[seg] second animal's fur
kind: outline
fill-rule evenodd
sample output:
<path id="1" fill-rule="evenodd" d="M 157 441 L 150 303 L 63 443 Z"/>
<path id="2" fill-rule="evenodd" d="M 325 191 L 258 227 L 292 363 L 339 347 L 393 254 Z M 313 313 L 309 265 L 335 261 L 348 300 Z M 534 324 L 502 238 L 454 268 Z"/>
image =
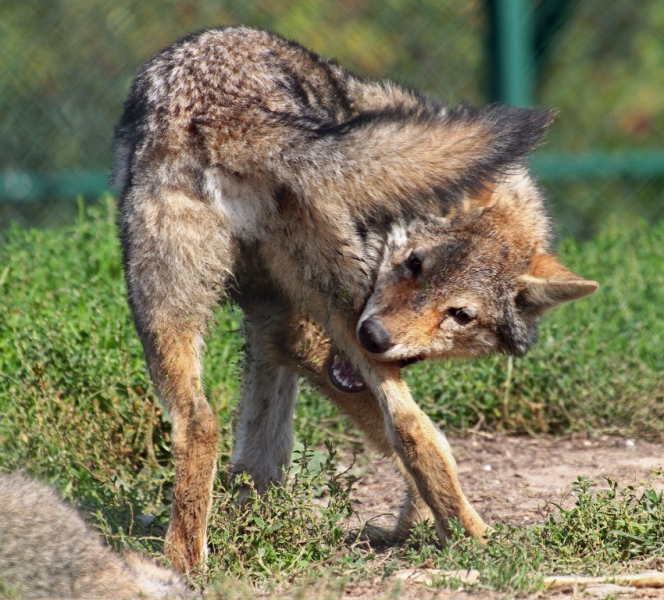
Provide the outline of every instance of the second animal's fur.
<path id="1" fill-rule="evenodd" d="M 134 553 L 129 553 L 122 559 L 105 546 L 97 534 L 90 529 L 75 510 L 65 505 L 51 489 L 20 474 L 0 477 L 0 599 L 6 594 L 20 598 L 112 600 L 125 599 L 184 599 L 190 597 L 187 587 L 177 574 Z"/>
<path id="2" fill-rule="evenodd" d="M 292 416 L 300 367 L 352 416 L 376 445 L 397 458 L 412 489 L 403 523 L 419 510 L 430 510 L 443 537 L 451 517 L 458 516 L 469 533 L 481 536 L 487 527 L 462 495 L 448 442 L 414 402 L 399 370 L 413 360 L 489 354 L 498 351 L 521 355 L 532 345 L 539 316 L 554 305 L 590 294 L 597 286 L 563 269 L 549 252 L 549 226 L 538 190 L 526 171 L 523 157 L 539 143 L 552 118 L 549 112 L 496 106 L 478 110 L 446 107 L 393 85 L 360 80 L 337 66 L 278 36 L 244 28 L 210 30 L 191 35 L 156 55 L 137 74 L 116 132 L 116 181 L 121 186 L 120 225 L 130 302 L 153 380 L 172 417 L 176 478 L 166 552 L 181 570 L 198 563 L 206 555 L 206 528 L 217 453 L 217 422 L 202 392 L 200 354 L 205 326 L 215 305 L 229 294 L 242 307 L 246 320 L 247 354 L 233 468 L 250 474 L 258 491 L 279 480 L 292 452 Z"/>

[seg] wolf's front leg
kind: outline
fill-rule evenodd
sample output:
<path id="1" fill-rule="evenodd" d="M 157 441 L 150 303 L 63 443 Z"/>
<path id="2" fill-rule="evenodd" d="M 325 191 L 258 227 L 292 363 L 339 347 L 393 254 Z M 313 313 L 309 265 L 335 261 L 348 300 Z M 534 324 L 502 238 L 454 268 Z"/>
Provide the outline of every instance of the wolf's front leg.
<path id="1" fill-rule="evenodd" d="M 250 475 L 257 492 L 263 493 L 270 483 L 282 484 L 284 470 L 290 463 L 293 446 L 293 414 L 297 391 L 297 372 L 293 369 L 276 363 L 274 356 L 279 334 L 284 329 L 283 321 L 285 317 L 282 310 L 276 302 L 267 305 L 244 307 L 246 344 L 241 403 L 235 433 L 235 447 L 232 461 L 234 474 L 245 473 Z M 241 491 L 244 496 L 249 489 Z"/>
<path id="2" fill-rule="evenodd" d="M 364 528 L 363 535 L 373 543 L 382 545 L 395 543 L 408 537 L 416 521 L 432 518 L 431 512 L 422 499 L 412 478 L 395 453 L 386 429 L 382 410 L 374 394 L 368 389 L 345 392 L 331 382 L 331 365 L 338 352 L 322 329 L 315 325 L 311 320 L 298 316 L 284 322 L 283 330 L 278 332 L 281 343 L 276 347 L 279 363 L 290 367 L 305 375 L 308 381 L 344 411 L 365 435 L 369 443 L 384 456 L 392 458 L 405 479 L 407 487 L 407 493 L 395 528 L 369 527 Z"/>
<path id="3" fill-rule="evenodd" d="M 389 364 L 364 362 L 360 364 L 362 374 L 379 401 L 385 420 L 385 426 L 395 452 L 408 472 L 416 483 L 418 491 L 433 513 L 439 535 L 443 542 L 449 535 L 449 520 L 457 516 L 468 535 L 483 537 L 488 527 L 465 497 L 458 480 L 456 463 L 446 438 L 415 403 L 398 367 Z"/>
<path id="4" fill-rule="evenodd" d="M 309 378 L 338 406 L 347 414 L 366 436 L 368 441 L 383 455 L 392 459 L 405 480 L 407 491 L 395 528 L 387 529 L 366 525 L 363 534 L 371 543 L 382 545 L 395 543 L 405 540 L 410 534 L 416 522 L 427 519 L 435 520 L 430 509 L 422 498 L 410 473 L 396 453 L 385 425 L 385 420 L 380 406 L 374 394 L 369 390 L 351 394 L 341 392 L 332 386 L 327 377 Z"/>
<path id="5" fill-rule="evenodd" d="M 347 413 L 365 434 L 370 442 L 383 454 L 396 458 L 398 468 L 405 476 L 408 492 L 396 529 L 390 532 L 376 530 L 368 532 L 370 539 L 377 542 L 396 541 L 407 536 L 414 522 L 432 515 L 443 540 L 447 537 L 449 519 L 459 517 L 470 535 L 482 536 L 486 529 L 486 525 L 469 503 L 462 491 L 457 476 L 456 464 L 445 437 L 414 402 L 398 368 L 387 364 L 368 361 L 353 339 L 343 338 L 344 328 L 340 326 L 338 339 L 347 341 L 346 347 L 350 353 L 355 352 L 354 363 L 361 366 L 368 389 L 353 393 L 344 393 L 331 383 L 329 365 L 337 352 L 324 332 L 310 321 L 300 319 L 283 331 L 286 352 L 282 356 L 283 362 L 293 361 L 301 367 L 309 380 Z"/>

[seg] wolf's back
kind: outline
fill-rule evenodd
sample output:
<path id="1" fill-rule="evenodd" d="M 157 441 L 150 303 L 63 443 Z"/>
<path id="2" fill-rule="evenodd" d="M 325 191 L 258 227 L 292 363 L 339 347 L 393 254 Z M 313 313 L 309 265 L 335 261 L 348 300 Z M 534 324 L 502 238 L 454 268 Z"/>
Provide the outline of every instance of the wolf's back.
<path id="1" fill-rule="evenodd" d="M 466 107 L 450 108 L 387 82 L 361 81 L 335 64 L 277 35 L 241 27 L 204 30 L 181 39 L 152 58 L 137 73 L 115 134 L 115 183 L 122 188 L 121 204 L 129 199 L 132 187 L 140 185 L 142 197 L 161 194 L 166 189 L 177 190 L 193 198 L 211 200 L 219 190 L 219 176 L 266 186 L 273 192 L 287 186 L 304 204 L 318 203 L 321 213 L 341 204 L 364 220 L 368 213 L 389 213 L 389 219 L 407 215 L 446 211 L 452 199 L 483 188 L 523 159 L 541 139 L 553 116 L 547 111 L 496 106 L 475 110 Z"/>
<path id="2" fill-rule="evenodd" d="M 316 136 L 351 117 L 353 103 L 349 86 L 351 77 L 339 66 L 312 53 L 295 43 L 269 33 L 246 28 L 218 28 L 205 30 L 186 36 L 153 57 L 136 74 L 121 118 L 115 130 L 114 184 L 121 187 L 127 183 L 133 158 L 159 161 L 171 155 L 184 171 L 209 166 L 220 166 L 239 173 L 255 171 L 288 147 L 305 145 L 309 136 Z M 224 164 L 215 164 L 222 155 Z"/>

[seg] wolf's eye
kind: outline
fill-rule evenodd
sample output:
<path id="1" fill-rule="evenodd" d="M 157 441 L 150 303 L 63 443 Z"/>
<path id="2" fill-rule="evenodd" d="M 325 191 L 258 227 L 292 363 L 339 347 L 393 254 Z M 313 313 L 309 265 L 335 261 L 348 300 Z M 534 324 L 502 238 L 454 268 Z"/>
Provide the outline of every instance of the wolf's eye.
<path id="1" fill-rule="evenodd" d="M 448 308 L 448 314 L 454 318 L 458 323 L 462 325 L 466 325 L 475 319 L 475 315 L 471 313 L 468 309 L 462 308 Z"/>
<path id="2" fill-rule="evenodd" d="M 514 300 L 515 305 L 518 309 L 522 310 L 526 310 L 533 307 L 532 303 L 529 301 L 524 292 L 519 292 L 516 296 Z"/>
<path id="3" fill-rule="evenodd" d="M 416 251 L 412 251 L 410 255 L 407 260 L 407 265 L 413 274 L 419 273 L 422 267 L 422 258 Z"/>

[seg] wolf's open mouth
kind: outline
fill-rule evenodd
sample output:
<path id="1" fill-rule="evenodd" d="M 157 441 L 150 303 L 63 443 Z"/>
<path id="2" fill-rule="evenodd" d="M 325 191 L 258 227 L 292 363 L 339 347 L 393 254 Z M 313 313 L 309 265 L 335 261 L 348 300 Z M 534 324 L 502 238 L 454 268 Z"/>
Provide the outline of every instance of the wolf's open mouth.
<path id="1" fill-rule="evenodd" d="M 367 387 L 361 375 L 356 371 L 348 360 L 343 358 L 338 354 L 334 352 L 328 364 L 328 374 L 331 381 L 334 386 L 341 391 L 347 393 L 355 393 L 364 391 Z M 401 368 L 411 365 L 424 359 L 423 355 L 410 358 L 398 361 Z"/>
<path id="2" fill-rule="evenodd" d="M 341 357 L 339 354 L 335 353 L 332 357 L 328 364 L 328 371 L 329 377 L 334 386 L 341 391 L 347 393 L 355 393 L 360 392 L 366 389 L 366 385 L 363 379 L 355 370 L 349 361 Z"/>

